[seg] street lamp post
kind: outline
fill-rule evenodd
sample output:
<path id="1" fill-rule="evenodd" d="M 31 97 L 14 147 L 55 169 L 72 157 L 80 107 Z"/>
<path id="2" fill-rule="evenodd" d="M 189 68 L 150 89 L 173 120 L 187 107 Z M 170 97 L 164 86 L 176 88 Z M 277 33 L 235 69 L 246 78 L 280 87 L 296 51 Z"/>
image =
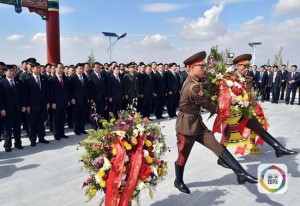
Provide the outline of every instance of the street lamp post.
<path id="1" fill-rule="evenodd" d="M 252 65 L 254 65 L 255 61 L 255 47 L 260 45 L 263 43 L 261 42 L 251 42 L 248 44 L 251 48 L 252 47 L 253 52 Z"/>
<path id="2" fill-rule="evenodd" d="M 118 40 L 125 37 L 127 34 L 128 33 L 125 33 L 119 36 L 115 33 L 109 32 L 102 32 L 104 36 L 109 37 L 109 48 L 108 48 L 110 56 L 110 64 L 111 62 L 111 56 L 113 47 Z M 111 42 L 111 38 L 113 37 L 117 37 L 117 38 L 112 44 Z"/>

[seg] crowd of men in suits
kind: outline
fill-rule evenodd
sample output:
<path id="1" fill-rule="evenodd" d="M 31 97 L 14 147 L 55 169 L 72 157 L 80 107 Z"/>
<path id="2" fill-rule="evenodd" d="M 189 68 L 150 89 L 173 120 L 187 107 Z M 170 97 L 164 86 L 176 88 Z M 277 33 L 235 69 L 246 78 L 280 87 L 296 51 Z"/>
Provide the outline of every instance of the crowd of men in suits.
<path id="1" fill-rule="evenodd" d="M 170 118 L 177 117 L 176 112 L 179 102 L 179 92 L 187 74 L 186 72 L 180 73 L 180 67 L 175 63 L 165 64 L 153 62 L 147 65 L 142 62 L 138 64 L 132 62 L 126 65 L 113 62 L 110 64 L 102 64 L 96 61 L 91 65 L 88 63 L 79 63 L 75 65 L 65 66 L 61 63 L 55 64 L 40 65 L 33 57 L 23 61 L 20 68 L 15 65 L 7 65 L 0 61 L 0 133 L 4 141 L 4 147 L 6 152 L 12 151 L 12 139 L 14 139 L 14 147 L 18 149 L 23 149 L 21 138 L 21 131 L 22 125 L 28 136 L 32 147 L 36 146 L 37 141 L 48 145 L 49 141 L 45 139 L 46 134 L 45 130 L 45 126 L 49 126 L 50 132 L 53 132 L 54 139 L 69 138 L 65 134 L 65 124 L 74 131 L 76 135 L 86 134 L 85 127 L 85 123 L 92 123 L 92 127 L 97 128 L 99 124 L 94 124 L 93 119 L 91 117 L 94 113 L 98 115 L 102 118 L 109 119 L 111 114 L 117 117 L 120 110 L 134 104 L 143 117 L 147 117 L 151 122 L 150 115 L 153 113 L 157 119 L 165 119 L 162 114 L 166 109 Z"/>
<path id="2" fill-rule="evenodd" d="M 12 147 L 12 136 L 14 140 L 14 146 L 19 149 L 23 149 L 21 138 L 21 129 L 22 125 L 30 140 L 32 147 L 36 146 L 37 141 L 46 144 L 50 143 L 46 139 L 45 124 L 49 126 L 50 132 L 53 132 L 54 139 L 69 138 L 65 134 L 65 123 L 77 135 L 86 134 L 85 123 L 91 123 L 93 128 L 97 128 L 99 124 L 95 124 L 92 117 L 95 113 L 102 118 L 109 119 L 112 113 L 116 118 L 119 111 L 133 104 L 141 115 L 150 119 L 150 115 L 154 114 L 157 119 L 164 119 L 163 114 L 165 109 L 170 119 L 175 117 L 179 102 L 179 95 L 182 85 L 188 74 L 185 70 L 180 72 L 180 66 L 175 63 L 165 64 L 153 62 L 149 64 L 131 62 L 127 64 L 112 62 L 111 64 L 95 62 L 91 65 L 87 63 L 79 63 L 75 65 L 65 66 L 61 63 L 55 64 L 40 65 L 33 57 L 23 61 L 20 68 L 15 65 L 7 65 L 0 61 L 0 133 L 4 141 L 5 152 L 10 152 Z M 270 101 L 277 104 L 280 97 L 287 104 L 294 104 L 297 89 L 300 85 L 300 75 L 295 64 L 291 66 L 290 72 L 288 72 L 286 66 L 282 65 L 280 70 L 276 66 L 261 66 L 259 70 L 254 66 L 248 70 L 247 75 L 253 77 L 253 85 L 262 101 Z M 269 98 L 272 92 L 272 99 Z"/>
<path id="3" fill-rule="evenodd" d="M 258 70 L 256 65 L 252 65 L 246 75 L 253 77 L 253 86 L 255 90 L 257 90 L 258 97 L 260 96 L 262 102 L 266 101 L 270 101 L 277 104 L 279 100 L 284 100 L 286 104 L 290 104 L 293 105 L 296 97 L 297 90 L 300 86 L 300 74 L 297 70 L 297 65 L 292 65 L 289 72 L 287 69 L 286 65 L 281 65 L 281 69 L 276 65 L 272 66 L 268 65 L 262 65 Z M 300 105 L 300 89 L 299 89 L 298 100 L 298 105 Z M 270 94 L 272 94 L 272 98 L 270 98 Z"/>

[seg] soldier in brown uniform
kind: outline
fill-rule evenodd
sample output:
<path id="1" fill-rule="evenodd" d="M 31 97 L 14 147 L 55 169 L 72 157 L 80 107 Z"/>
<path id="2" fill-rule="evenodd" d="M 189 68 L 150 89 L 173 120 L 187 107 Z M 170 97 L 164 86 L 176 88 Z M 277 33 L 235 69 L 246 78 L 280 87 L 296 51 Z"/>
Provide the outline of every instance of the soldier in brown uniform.
<path id="1" fill-rule="evenodd" d="M 297 154 L 297 152 L 295 151 L 289 150 L 284 147 L 270 134 L 265 130 L 263 128 L 261 125 L 255 117 L 252 118 L 247 121 L 246 126 L 246 127 L 250 129 L 260 136 L 264 141 L 272 147 L 274 148 L 276 156 L 281 157 L 285 155 L 290 155 Z M 239 56 L 238 56 L 234 59 L 233 60 L 233 64 L 235 64 L 237 69 L 236 70 L 236 75 L 240 77 L 245 77 L 247 86 L 247 88 L 250 92 L 252 85 L 252 79 L 245 76 L 245 73 L 247 68 L 250 64 L 251 58 L 252 60 L 252 55 L 250 54 L 243 54 Z M 230 168 L 219 159 L 217 164 L 221 165 L 226 168 Z M 242 117 L 240 121 L 244 120 L 243 119 Z"/>
<path id="2" fill-rule="evenodd" d="M 202 121 L 200 110 L 202 107 L 214 113 L 218 112 L 218 107 L 212 103 L 209 97 L 205 96 L 202 90 L 201 85 L 198 81 L 198 79 L 203 77 L 206 71 L 206 67 L 204 61 L 206 57 L 206 53 L 202 51 L 185 60 L 184 63 L 189 71 L 189 74 L 183 85 L 181 92 L 180 103 L 179 102 L 180 111 L 177 118 L 176 125 L 178 153 L 178 158 L 175 165 L 176 180 L 175 178 L 174 186 L 182 192 L 189 194 L 190 192 L 189 188 L 184 184 L 183 179 L 184 168 L 192 148 L 195 142 L 196 141 L 202 144 L 215 153 L 218 158 L 230 165 L 231 169 L 236 173 L 238 182 L 243 185 L 246 182 L 253 183 L 257 183 L 257 178 L 253 177 L 246 172 L 230 153 L 230 152 L 217 141 L 212 133 L 205 125 Z"/>

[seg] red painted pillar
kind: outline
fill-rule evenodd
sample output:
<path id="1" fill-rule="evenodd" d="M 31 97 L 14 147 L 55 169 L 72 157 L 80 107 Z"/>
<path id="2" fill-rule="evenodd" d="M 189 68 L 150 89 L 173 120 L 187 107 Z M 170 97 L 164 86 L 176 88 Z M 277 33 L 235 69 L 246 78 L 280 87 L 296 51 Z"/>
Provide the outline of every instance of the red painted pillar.
<path id="1" fill-rule="evenodd" d="M 59 0 L 49 0 L 48 3 L 48 14 L 46 26 L 47 46 L 47 63 L 60 63 L 60 41 L 59 12 Z"/>

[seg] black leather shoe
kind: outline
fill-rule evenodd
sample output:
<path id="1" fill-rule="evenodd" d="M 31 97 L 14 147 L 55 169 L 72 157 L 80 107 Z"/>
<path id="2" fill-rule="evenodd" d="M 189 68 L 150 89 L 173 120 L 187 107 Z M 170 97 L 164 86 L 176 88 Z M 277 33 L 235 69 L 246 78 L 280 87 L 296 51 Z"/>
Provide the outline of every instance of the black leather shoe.
<path id="1" fill-rule="evenodd" d="M 77 135 L 78 136 L 82 134 L 79 132 L 74 132 L 76 136 Z"/>
<path id="2" fill-rule="evenodd" d="M 63 138 L 67 138 L 66 139 L 70 137 L 67 137 L 69 136 L 63 135 L 59 137 Z"/>
<path id="3" fill-rule="evenodd" d="M 182 182 L 178 182 L 176 179 L 174 182 L 174 186 L 180 191 L 187 194 L 190 194 L 191 192 L 187 186 Z"/>
<path id="4" fill-rule="evenodd" d="M 49 144 L 49 141 L 48 141 L 44 139 L 40 139 L 39 141 L 40 143 Z"/>
<path id="5" fill-rule="evenodd" d="M 11 152 L 13 150 L 10 148 L 5 148 L 5 152 Z"/>
<path id="6" fill-rule="evenodd" d="M 88 134 L 85 130 L 80 133 L 84 134 Z"/>
<path id="7" fill-rule="evenodd" d="M 55 140 L 60 141 L 62 139 L 59 137 L 54 137 Z"/>
<path id="8" fill-rule="evenodd" d="M 30 143 L 31 147 L 35 147 L 36 146 L 36 142 L 31 142 L 31 145 Z"/>
<path id="9" fill-rule="evenodd" d="M 246 182 L 254 184 L 258 183 L 258 182 L 257 178 L 254 177 L 246 173 L 241 173 L 243 174 L 237 174 L 237 179 L 239 184 L 245 184 Z"/>
<path id="10" fill-rule="evenodd" d="M 276 158 L 277 157 L 281 157 L 285 155 L 293 155 L 298 153 L 298 152 L 286 149 L 287 148 L 279 147 L 275 147 Z"/>
<path id="11" fill-rule="evenodd" d="M 23 149 L 25 148 L 21 145 L 15 145 L 15 148 L 19 149 Z"/>

